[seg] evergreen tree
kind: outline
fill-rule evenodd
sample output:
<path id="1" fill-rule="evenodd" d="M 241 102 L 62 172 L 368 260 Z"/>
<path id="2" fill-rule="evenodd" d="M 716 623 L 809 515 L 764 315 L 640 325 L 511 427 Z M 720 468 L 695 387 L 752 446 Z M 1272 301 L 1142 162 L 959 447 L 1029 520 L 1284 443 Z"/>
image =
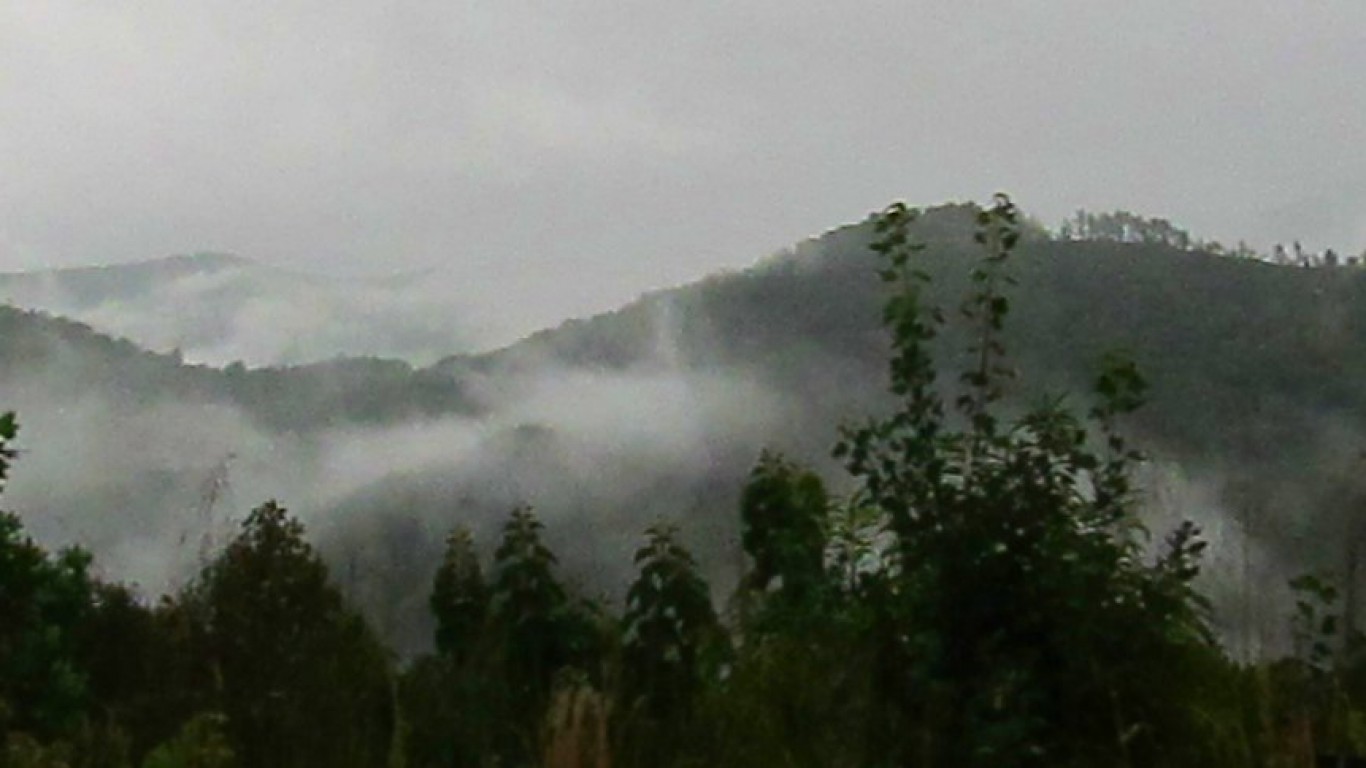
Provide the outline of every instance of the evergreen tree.
<path id="1" fill-rule="evenodd" d="M 134 591 L 125 585 L 97 583 L 93 587 L 91 605 L 78 637 L 80 665 L 87 675 L 90 696 L 89 719 L 99 727 L 119 729 L 127 735 L 130 753 L 135 761 L 153 747 L 171 737 L 194 705 L 186 706 L 190 693 L 181 687 L 183 680 L 174 673 L 175 659 L 185 652 L 176 648 L 154 611 L 140 602 Z"/>
<path id="2" fill-rule="evenodd" d="M 91 557 L 80 549 L 68 549 L 51 556 L 24 533 L 19 516 L 0 510 L 0 735 L 10 730 L 23 731 L 44 739 L 68 733 L 77 725 L 87 701 L 87 681 L 78 661 L 78 631 L 88 612 L 92 587 L 88 572 Z M 19 431 L 13 413 L 0 414 L 0 491 L 3 487 L 16 452 L 10 444 Z"/>
<path id="3" fill-rule="evenodd" d="M 472 655 L 481 640 L 487 616 L 489 595 L 469 531 L 462 527 L 454 530 L 447 538 L 444 557 L 435 577 L 429 605 L 437 624 L 435 639 L 438 652 L 458 664 L 462 663 Z"/>
<path id="4" fill-rule="evenodd" d="M 708 645 L 718 642 L 719 626 L 705 581 L 698 575 L 694 558 L 676 539 L 676 528 L 662 523 L 647 529 L 647 543 L 634 555 L 639 574 L 628 591 L 623 622 L 623 686 L 626 701 L 632 707 L 639 705 L 650 716 L 659 720 L 685 720 L 690 713 L 703 673 L 703 661 Z"/>
<path id="5" fill-rule="evenodd" d="M 216 671 L 221 677 L 221 699 L 235 753 L 244 764 L 255 766 L 370 766 L 382 763 L 390 748 L 393 720 L 386 654 L 361 617 L 344 606 L 340 592 L 328 582 L 326 567 L 304 538 L 304 527 L 273 500 L 254 510 L 244 522 L 240 534 L 205 572 L 199 594 L 206 608 L 210 649 Z"/>
<path id="6" fill-rule="evenodd" d="M 24 534 L 18 516 L 0 511 L 0 732 L 9 729 L 24 731 L 40 737 L 54 737 L 68 732 L 77 725 L 87 701 L 86 676 L 78 663 L 77 633 L 89 609 L 92 585 L 88 573 L 90 556 L 79 549 L 65 550 L 52 557 Z"/>
<path id="7" fill-rule="evenodd" d="M 500 751 L 513 759 L 532 760 L 541 752 L 539 741 L 543 722 L 557 675 L 569 668 L 578 669 L 590 682 L 600 683 L 600 663 L 604 649 L 604 621 L 593 605 L 570 597 L 554 575 L 556 558 L 540 539 L 543 526 L 528 506 L 515 509 L 504 527 L 502 540 L 495 553 L 493 584 L 490 603 L 490 623 L 499 656 L 502 684 L 510 715 Z"/>
<path id="8" fill-rule="evenodd" d="M 454 529 L 447 539 L 445 553 L 435 576 L 429 605 L 436 623 L 435 640 L 437 655 L 420 658 L 406 671 L 400 682 L 400 694 L 403 705 L 408 764 L 414 768 L 482 765 L 491 755 L 491 735 L 498 727 L 506 706 L 488 668 L 493 656 L 488 630 L 489 589 L 483 578 L 470 533 L 464 527 Z"/>
<path id="9" fill-rule="evenodd" d="M 18 426 L 14 412 L 2 412 L 0 416 L 0 493 L 4 490 L 8 477 L 10 462 L 16 457 L 16 452 L 10 444 L 17 436 Z"/>
<path id="10" fill-rule="evenodd" d="M 551 682 L 563 659 L 558 623 L 568 600 L 565 592 L 553 573 L 557 559 L 542 542 L 540 534 L 543 526 L 529 507 L 519 507 L 513 511 L 503 530 L 503 539 L 495 554 L 491 617 L 501 640 L 508 686 L 519 710 L 539 712 L 549 692 Z"/>

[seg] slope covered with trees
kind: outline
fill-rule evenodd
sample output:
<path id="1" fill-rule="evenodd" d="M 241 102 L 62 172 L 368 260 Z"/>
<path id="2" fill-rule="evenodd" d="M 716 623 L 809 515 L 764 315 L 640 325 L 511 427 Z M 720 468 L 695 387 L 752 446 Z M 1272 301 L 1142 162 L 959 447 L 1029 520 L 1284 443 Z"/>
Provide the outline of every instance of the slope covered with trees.
<path id="1" fill-rule="evenodd" d="M 1136 452 L 1123 430 L 1142 406 L 1148 384 L 1131 361 L 1113 358 L 1094 373 L 1089 397 L 1010 407 L 1005 394 L 1022 384 L 1008 340 L 1022 225 L 1010 201 L 1000 198 L 975 216 L 977 245 L 953 323 L 931 301 L 909 209 L 894 205 L 875 221 L 890 387 L 875 413 L 845 428 L 833 452 L 849 491 L 833 493 L 817 474 L 774 453 L 761 454 L 734 507 L 744 558 L 734 589 L 710 587 L 672 525 L 647 529 L 618 609 L 567 584 L 536 512 L 519 505 L 506 519 L 491 557 L 482 557 L 458 514 L 425 590 L 434 623 L 435 653 L 397 664 L 349 602 L 296 519 L 274 501 L 258 506 L 188 586 L 154 606 L 93 575 L 84 551 L 47 552 L 26 537 L 18 516 L 5 515 L 0 526 L 0 758 L 6 766 L 686 765 L 1127 766 L 1309 766 L 1366 753 L 1360 633 L 1340 625 L 1336 590 L 1320 576 L 1294 579 L 1293 652 L 1239 663 L 1221 648 L 1195 581 L 1207 544 L 1189 521 L 1163 532 L 1165 545 L 1149 553 L 1139 513 Z M 17 422 L 0 417 L 0 484 L 7 480 Z M 936 341 L 963 343 L 961 355 L 943 355 Z"/>
<path id="2" fill-rule="evenodd" d="M 429 620 L 416 588 L 441 557 L 442 519 L 459 509 L 480 547 L 491 547 L 503 509 L 525 502 L 555 510 L 548 534 L 573 582 L 608 592 L 626 581 L 634 532 L 658 517 L 688 521 L 682 533 L 708 578 L 727 585 L 738 580 L 736 503 L 745 465 L 764 445 L 779 449 L 827 474 L 836 467 L 827 453 L 847 415 L 893 407 L 880 382 L 889 347 L 879 322 L 880 289 L 870 221 L 835 230 L 746 270 L 648 296 L 614 313 L 566 323 L 494 353 L 450 358 L 426 369 L 370 358 L 279 368 L 210 368 L 143 351 L 59 318 L 0 307 L 0 393 L 33 424 L 29 471 L 14 490 L 43 541 L 81 540 L 103 557 L 110 572 L 158 585 L 193 573 L 199 543 L 222 539 L 255 503 L 250 488 L 289 498 L 312 528 L 344 587 L 407 654 L 429 645 Z M 1240 526 L 1258 539 L 1254 565 L 1270 574 L 1329 562 L 1314 542 L 1344 533 L 1366 416 L 1366 272 L 1350 269 L 1301 269 L 1210 254 L 1163 241 L 1059 240 L 1025 224 L 1014 260 L 1016 317 L 1001 335 L 1023 377 L 1002 404 L 1012 414 L 1058 392 L 1082 390 L 1105 355 L 1120 350 L 1144 371 L 1152 387 L 1133 427 L 1157 458 L 1179 465 L 1208 491 L 1205 504 L 1258 519 Z M 951 308 L 970 282 L 974 206 L 932 208 L 910 225 L 913 238 L 928 245 L 916 261 L 930 276 L 926 300 Z M 928 346 L 942 360 L 961 363 L 967 339 L 951 326 Z M 187 549 L 164 566 L 127 553 Z M 219 494 L 217 478 L 230 480 L 236 494 Z M 66 465 L 78 459 L 87 470 L 72 476 Z"/>

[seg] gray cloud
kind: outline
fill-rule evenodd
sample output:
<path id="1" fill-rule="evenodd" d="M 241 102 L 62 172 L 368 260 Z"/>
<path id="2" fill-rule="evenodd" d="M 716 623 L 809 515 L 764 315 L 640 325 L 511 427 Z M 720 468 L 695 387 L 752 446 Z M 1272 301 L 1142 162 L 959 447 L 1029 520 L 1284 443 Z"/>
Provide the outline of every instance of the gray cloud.
<path id="1" fill-rule="evenodd" d="M 480 395 L 488 410 L 481 415 L 420 418 L 380 425 L 332 424 L 301 432 L 271 432 L 231 405 L 169 396 L 122 403 L 98 394 L 72 398 L 53 395 L 56 367 L 13 373 L 5 380 L 6 405 L 21 413 L 20 467 L 3 500 L 23 514 L 27 530 L 49 547 L 77 544 L 94 552 L 99 576 L 136 583 L 149 598 L 176 589 L 228 541 L 251 507 L 277 497 L 307 524 L 312 539 L 333 558 L 334 576 L 347 590 L 359 589 L 361 601 L 392 640 L 411 650 L 427 643 L 425 595 L 441 539 L 454 523 L 469 525 L 487 541 L 513 504 L 532 502 L 549 525 L 568 576 L 594 593 L 618 594 L 642 529 L 660 517 L 685 521 L 706 565 L 726 575 L 734 560 L 720 531 L 732 532 L 735 520 L 730 500 L 759 448 L 812 409 L 736 370 L 698 371 L 679 366 L 675 330 L 662 321 L 651 354 L 627 370 L 581 369 L 535 355 L 521 373 L 496 378 Z"/>
<path id="2" fill-rule="evenodd" d="M 201 254 L 188 259 L 169 259 L 129 268 L 63 270 L 0 275 L 0 302 L 81 321 L 106 334 L 129 339 L 145 349 L 166 353 L 177 350 L 186 362 L 225 366 L 237 360 L 251 366 L 292 365 L 343 356 L 379 356 L 424 365 L 454 353 L 481 350 L 507 344 L 559 318 L 524 312 L 520 318 L 502 316 L 496 302 L 454 279 L 434 273 L 414 273 L 381 279 L 336 279 L 271 268 L 253 262 Z"/>
<path id="3" fill-rule="evenodd" d="M 1004 187 L 1050 222 L 1077 207 L 1125 207 L 1175 219 L 1208 236 L 1265 243 L 1290 239 L 1355 251 L 1366 245 L 1366 159 L 1354 146 L 1366 119 L 1366 53 L 1356 32 L 1366 26 L 1366 5 L 1346 1 L 1309 4 L 1056 2 L 1042 3 L 781 3 L 765 0 L 721 4 L 511 3 L 203 2 L 78 3 L 8 3 L 0 20 L 0 269 L 117 261 L 211 248 L 327 273 L 373 273 L 395 268 L 440 268 L 505 297 L 508 314 L 529 306 L 558 317 L 614 305 L 644 289 L 741 263 L 902 196 L 918 202 L 973 198 Z"/>

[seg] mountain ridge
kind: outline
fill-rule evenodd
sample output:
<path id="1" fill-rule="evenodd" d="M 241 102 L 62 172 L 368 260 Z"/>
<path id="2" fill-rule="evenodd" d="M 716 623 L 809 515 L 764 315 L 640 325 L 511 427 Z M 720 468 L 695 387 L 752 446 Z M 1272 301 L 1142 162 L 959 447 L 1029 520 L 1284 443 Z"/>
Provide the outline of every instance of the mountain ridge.
<path id="1" fill-rule="evenodd" d="M 20 413 L 36 470 L 21 472 L 10 497 L 42 520 L 64 519 L 75 537 L 102 552 L 123 552 L 111 565 L 155 588 L 185 576 L 187 567 L 146 554 L 176 547 L 165 530 L 231 522 L 253 503 L 276 496 L 297 507 L 335 563 L 385 577 L 365 601 L 403 648 L 423 643 L 423 610 L 396 597 L 421 593 L 435 545 L 457 520 L 487 533 L 513 503 L 539 506 L 570 572 L 589 585 L 611 585 L 622 576 L 601 563 L 625 563 L 637 531 L 653 518 L 680 519 L 715 584 L 724 585 L 734 570 L 733 498 L 753 457 L 769 446 L 838 475 L 829 453 L 840 424 L 886 408 L 885 371 L 888 343 L 878 318 L 883 295 L 866 222 L 836 229 L 753 266 L 647 295 L 611 312 L 565 322 L 495 351 L 446 357 L 429 367 L 365 357 L 295 366 L 196 366 L 109 340 L 83 326 L 0 307 L 0 396 Z M 1152 450 L 1168 486 L 1150 505 L 1158 516 L 1187 510 L 1236 541 L 1229 517 L 1241 508 L 1231 489 L 1256 498 L 1290 535 L 1258 543 L 1267 568 L 1307 562 L 1306 537 L 1335 535 L 1352 482 L 1351 461 L 1366 439 L 1366 315 L 1366 272 L 1295 269 L 1151 244 L 1031 239 L 1024 242 L 1009 268 L 1017 280 L 1004 342 L 1022 376 L 1006 407 L 1018 409 L 1060 391 L 1085 393 L 1105 354 L 1125 351 L 1150 378 L 1150 403 L 1130 426 Z M 976 257 L 966 210 L 926 216 L 922 267 L 934 277 L 924 296 L 952 316 Z M 236 502 L 210 516 L 193 512 L 204 475 L 232 453 Z M 946 388 L 964 363 L 965 333 L 951 326 L 934 345 Z M 138 522 L 112 529 L 101 516 Z M 38 524 L 39 533 L 56 538 L 62 531 Z M 68 464 L 85 461 L 74 482 Z"/>
<path id="2" fill-rule="evenodd" d="M 444 293 L 416 277 L 391 275 L 370 279 L 339 279 L 286 270 L 232 254 L 198 253 L 118 265 L 75 267 L 45 271 L 0 274 L 0 303 L 76 319 L 110 335 L 129 339 L 158 352 L 176 351 L 192 361 L 223 366 L 235 361 L 258 366 L 312 362 L 347 354 L 392 356 L 423 363 L 451 352 L 479 348 L 487 334 L 458 297 Z"/>

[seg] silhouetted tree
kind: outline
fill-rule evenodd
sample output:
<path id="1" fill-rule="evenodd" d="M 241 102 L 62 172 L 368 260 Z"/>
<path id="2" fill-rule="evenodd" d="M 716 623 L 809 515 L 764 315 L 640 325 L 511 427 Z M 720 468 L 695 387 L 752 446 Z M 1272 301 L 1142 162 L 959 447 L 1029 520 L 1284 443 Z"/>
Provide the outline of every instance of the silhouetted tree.
<path id="1" fill-rule="evenodd" d="M 502 541 L 495 552 L 490 607 L 490 624 L 509 713 L 505 727 L 509 729 L 499 749 L 507 760 L 533 760 L 540 752 L 539 735 L 555 679 L 565 668 L 575 668 L 585 673 L 593 683 L 601 680 L 599 664 L 603 651 L 604 621 L 593 606 L 569 596 L 554 574 L 556 559 L 540 538 L 543 526 L 528 506 L 515 509 L 503 529 Z"/>
<path id="2" fill-rule="evenodd" d="M 638 702 L 651 717 L 663 720 L 688 718 L 700 681 L 703 657 L 707 644 L 718 642 L 719 627 L 707 585 L 699 575 L 692 555 L 676 541 L 676 528 L 660 522 L 646 531 L 647 541 L 634 557 L 639 573 L 628 590 L 623 621 L 623 685 L 626 701 L 633 706 Z"/>
<path id="3" fill-rule="evenodd" d="M 506 692 L 499 683 L 495 667 L 499 650 L 489 632 L 488 614 L 490 591 L 484 580 L 470 531 L 459 526 L 447 537 L 445 553 L 434 578 L 428 605 L 436 622 L 435 639 L 437 655 L 418 658 L 400 679 L 400 695 L 406 729 L 406 758 L 410 768 L 428 768 L 483 765 L 493 757 L 494 736 L 506 726 L 507 711 Z"/>
<path id="4" fill-rule="evenodd" d="M 556 557 L 542 543 L 540 535 L 543 526 L 528 506 L 514 510 L 504 528 L 502 541 L 495 553 L 491 616 L 499 631 L 506 657 L 508 683 L 518 702 L 529 710 L 544 702 L 552 679 L 564 657 L 557 635 L 558 620 L 568 601 L 565 591 L 553 574 Z"/>
<path id="5" fill-rule="evenodd" d="M 92 586 L 88 573 L 90 556 L 80 549 L 68 549 L 51 556 L 24 533 L 20 518 L 12 513 L 0 512 L 0 735 L 14 729 L 43 739 L 66 734 L 78 723 L 87 700 L 87 679 L 78 662 L 78 631 L 89 610 Z M 17 454 L 11 444 L 19 428 L 13 413 L 0 414 L 0 491 L 4 486 L 10 463 Z"/>
<path id="6" fill-rule="evenodd" d="M 370 766 L 382 763 L 390 748 L 393 720 L 386 654 L 361 617 L 344 606 L 340 592 L 329 583 L 326 568 L 304 537 L 304 527 L 273 500 L 251 511 L 239 535 L 206 571 L 198 590 L 206 608 L 212 662 L 221 677 L 221 699 L 234 751 L 244 764 L 255 766 Z"/>
<path id="7" fill-rule="evenodd" d="M 826 518 L 829 501 L 822 480 L 812 472 L 799 468 L 776 454 L 765 451 L 752 471 L 741 496 L 740 508 L 743 546 L 752 563 L 741 587 L 759 593 L 774 591 L 798 603 L 804 601 L 825 579 Z"/>
<path id="8" fill-rule="evenodd" d="M 1201 544 L 1188 527 L 1172 539 L 1168 555 L 1152 566 L 1141 562 L 1129 473 L 1138 456 L 1115 431 L 1116 420 L 1140 404 L 1144 384 L 1131 365 L 1111 365 L 1097 381 L 1100 404 L 1091 413 L 1103 447 L 1094 453 L 1084 424 L 1055 404 L 1031 412 L 1012 424 L 1002 424 L 996 408 L 1010 373 L 999 338 L 1010 305 L 1002 290 L 1012 282 L 1003 270 L 1018 238 L 1015 208 L 1000 196 L 993 207 L 980 213 L 977 239 L 985 251 L 963 309 L 974 339 L 955 405 L 966 427 L 957 430 L 948 418 L 926 343 L 936 332 L 939 316 L 923 310 L 907 229 L 913 213 L 894 205 L 880 221 L 877 249 L 889 262 L 882 276 L 895 289 L 883 315 L 893 337 L 892 389 L 902 402 L 894 416 L 849 431 L 838 449 L 868 502 L 882 509 L 896 538 L 895 586 L 886 595 L 892 632 L 883 636 L 882 706 L 902 719 L 894 760 L 932 766 L 1093 764 L 1142 765 L 1199 764 L 1209 740 L 1198 738 L 1198 723 L 1174 703 L 1193 696 L 1188 680 L 1152 686 L 1152 676 L 1204 657 L 1219 659 L 1200 618 L 1200 603 L 1190 586 Z"/>
<path id="9" fill-rule="evenodd" d="M 463 527 L 455 529 L 448 537 L 442 562 L 435 577 L 430 602 L 431 611 L 437 623 L 435 639 L 438 652 L 459 664 L 469 658 L 482 639 L 487 618 L 489 591 L 484 579 L 469 531 Z"/>

